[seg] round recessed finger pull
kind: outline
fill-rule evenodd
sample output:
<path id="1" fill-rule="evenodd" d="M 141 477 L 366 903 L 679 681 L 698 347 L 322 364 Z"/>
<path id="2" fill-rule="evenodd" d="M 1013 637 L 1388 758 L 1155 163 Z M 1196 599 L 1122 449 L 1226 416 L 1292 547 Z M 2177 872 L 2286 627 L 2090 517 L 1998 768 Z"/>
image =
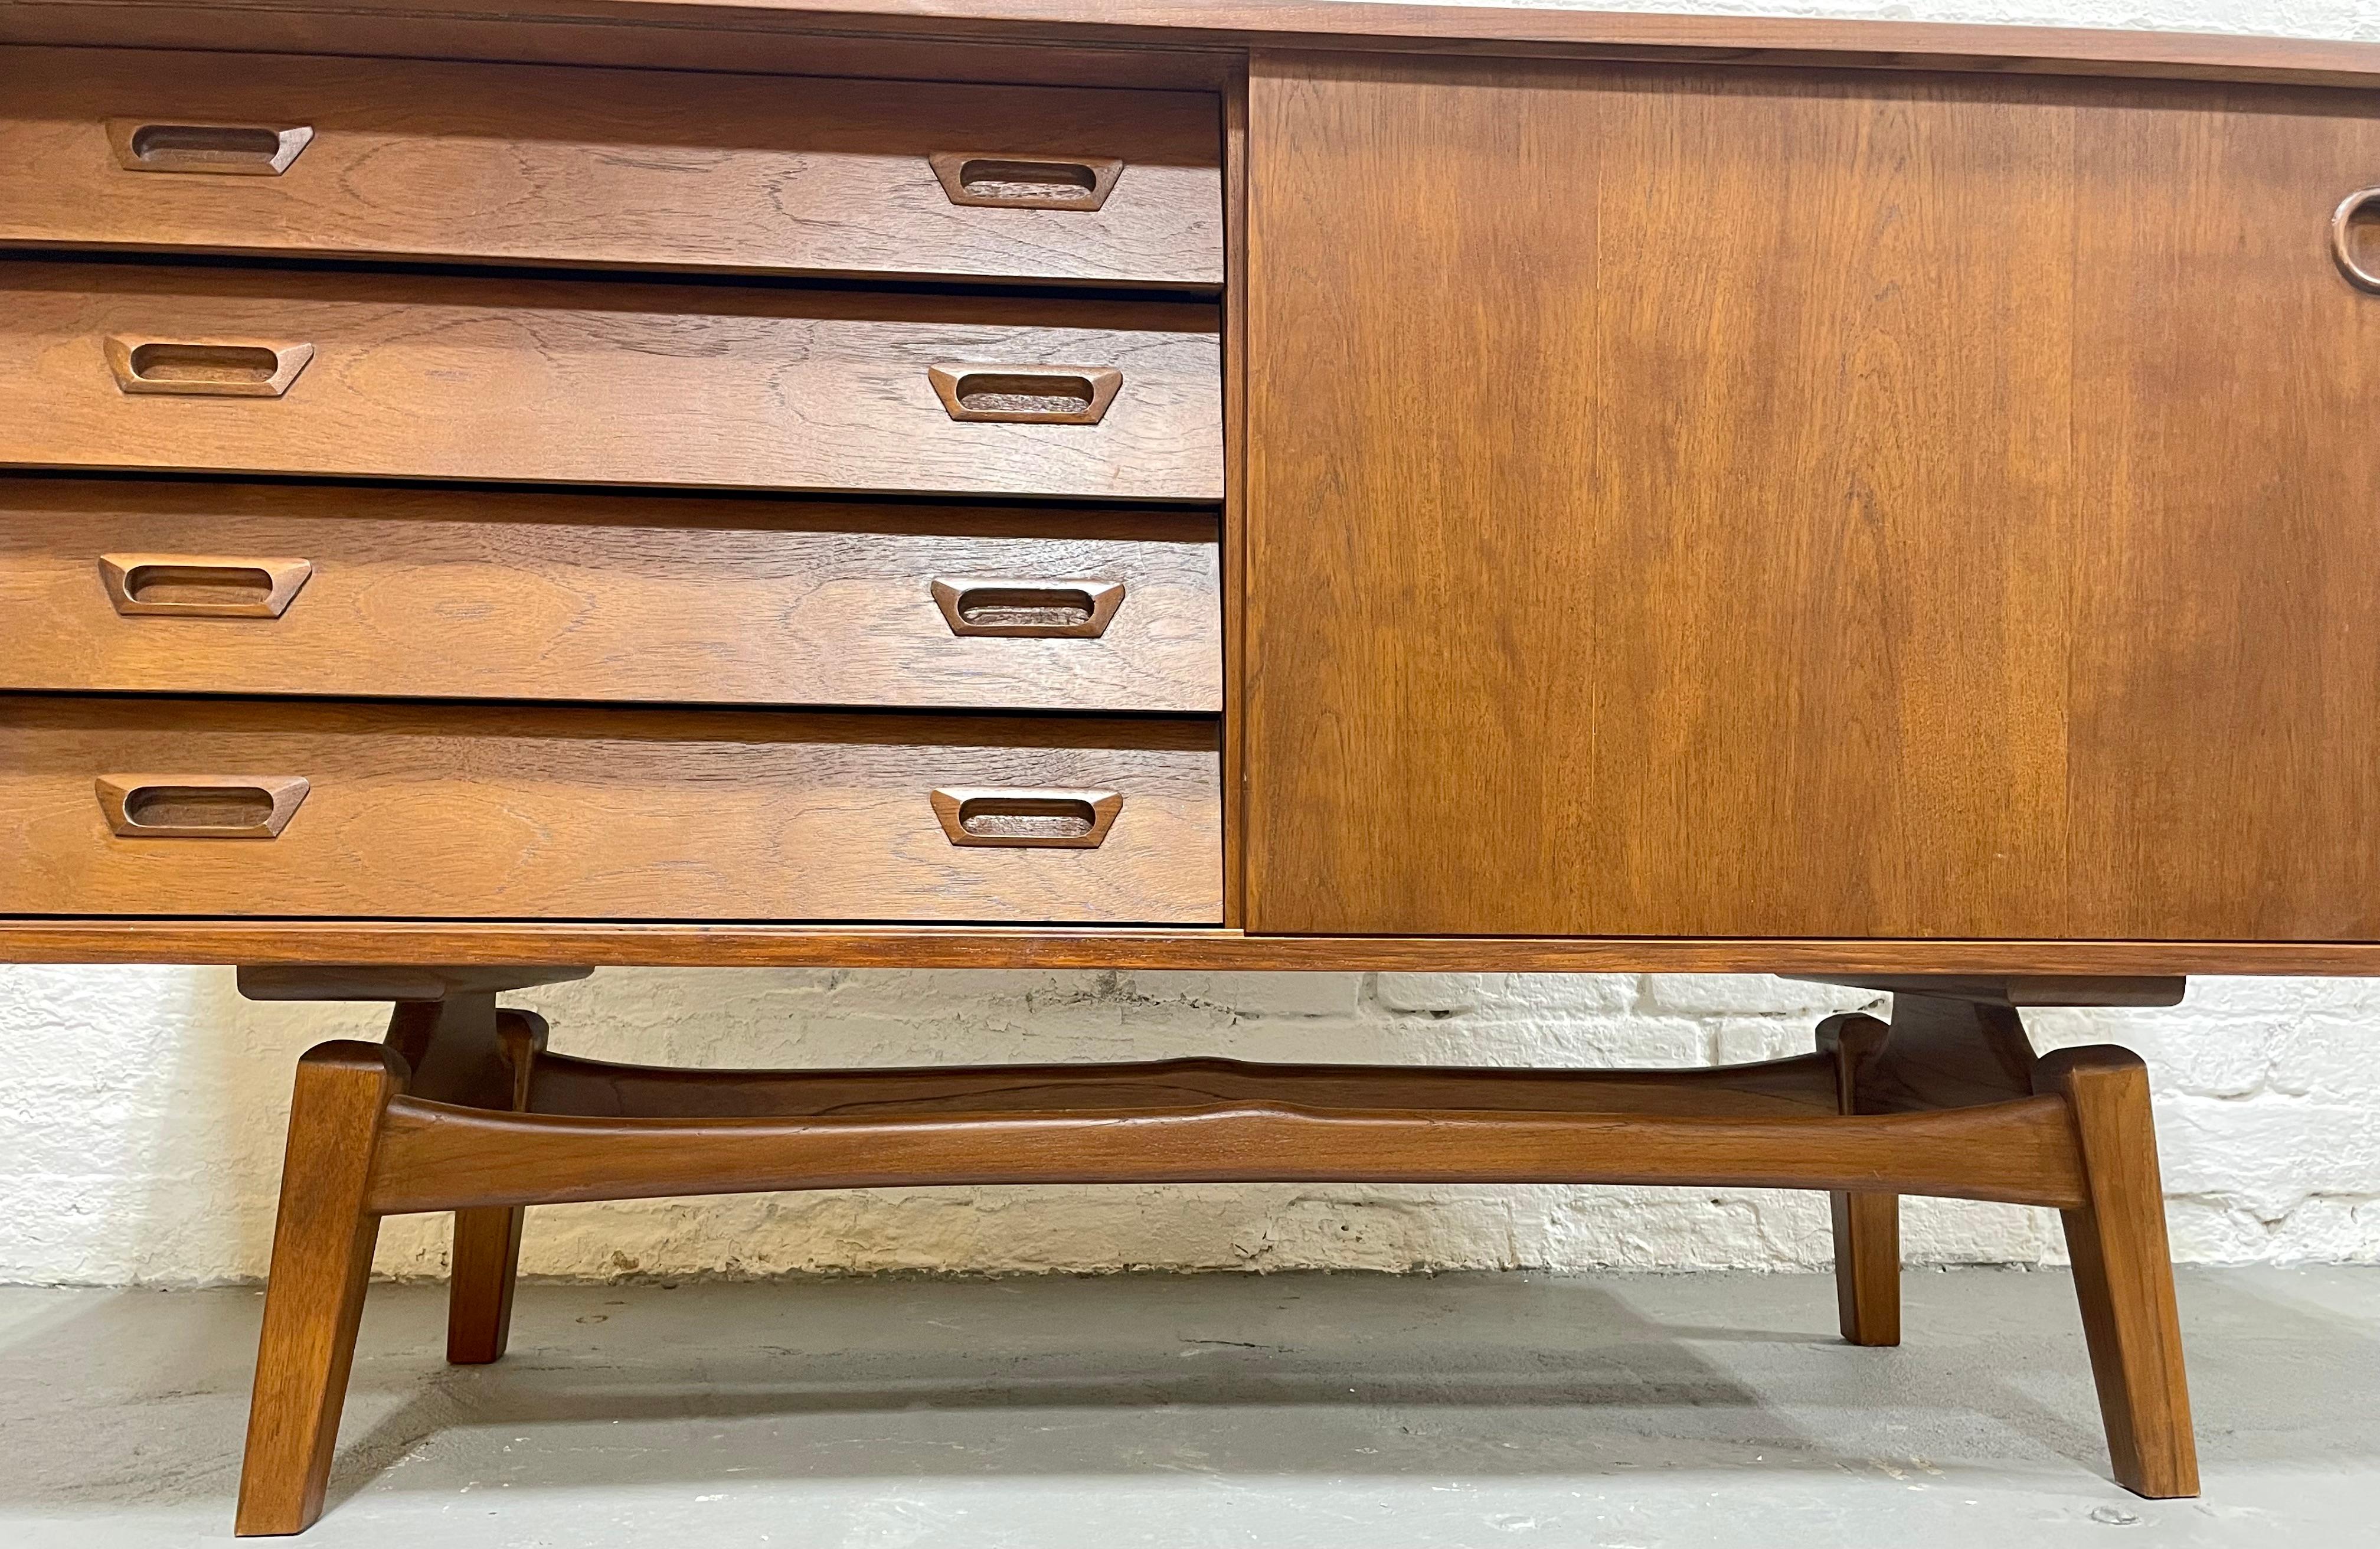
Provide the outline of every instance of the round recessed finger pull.
<path id="1" fill-rule="evenodd" d="M 2365 291 L 2380 293 L 2380 274 L 2361 264 L 2356 257 L 2353 231 L 2358 216 L 2367 210 L 2380 205 L 2380 187 L 2371 187 L 2350 193 L 2338 207 L 2333 216 L 2331 228 L 2333 255 L 2341 271 L 2350 282 Z"/>

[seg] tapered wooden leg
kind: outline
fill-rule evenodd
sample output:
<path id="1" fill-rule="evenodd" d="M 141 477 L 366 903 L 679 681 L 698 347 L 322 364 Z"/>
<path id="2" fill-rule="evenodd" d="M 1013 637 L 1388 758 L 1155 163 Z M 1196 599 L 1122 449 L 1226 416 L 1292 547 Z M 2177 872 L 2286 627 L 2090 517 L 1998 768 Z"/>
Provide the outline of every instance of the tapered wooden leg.
<path id="1" fill-rule="evenodd" d="M 405 1063 L 380 1045 L 342 1040 L 319 1045 L 301 1057 L 297 1074 L 236 1524 L 241 1536 L 301 1532 L 322 1513 L 379 1219 L 366 1208 L 382 1114 L 402 1085 Z"/>
<path id="2" fill-rule="evenodd" d="M 525 1212 L 521 1207 L 456 1210 L 454 1222 L 446 1360 L 454 1364 L 486 1364 L 501 1359 L 507 1347 L 519 1247 Z"/>
<path id="3" fill-rule="evenodd" d="M 452 1364 L 485 1364 L 500 1360 L 507 1347 L 525 1209 L 518 1207 L 488 1207 L 455 1211 L 452 1241 L 447 1360 Z M 545 1043 L 546 1024 L 531 1013 L 505 1010 L 495 1013 L 498 1035 L 512 1079 L 511 1109 L 527 1110 L 532 1065 Z"/>
<path id="4" fill-rule="evenodd" d="M 1835 1191 L 1830 1193 L 1840 1329 L 1846 1342 L 1864 1347 L 1893 1347 L 1900 1343 L 1900 1271 L 1899 1232 L 1899 1196 L 1891 1193 Z M 1886 1024 L 1864 1015 L 1850 1014 L 1828 1018 L 1817 1030 L 1818 1047 L 1836 1057 L 1839 1108 L 1845 1115 L 1857 1113 L 1856 1072 L 1862 1061 L 1880 1050 L 1890 1032 Z"/>
<path id="5" fill-rule="evenodd" d="M 2042 1058 L 2037 1078 L 2038 1090 L 2064 1096 L 2074 1115 L 2089 1196 L 2087 1205 L 2062 1214 L 2115 1477 L 2127 1488 L 2147 1498 L 2193 1497 L 2199 1491 L 2195 1449 L 2145 1066 L 2129 1050 L 2106 1046 L 2057 1051 Z"/>
<path id="6" fill-rule="evenodd" d="M 1863 1347 L 1895 1347 L 1900 1343 L 1900 1267 L 1899 1238 L 1899 1196 L 1888 1193 L 1836 1192 L 1831 1194 L 1840 1330 L 1845 1342 Z"/>

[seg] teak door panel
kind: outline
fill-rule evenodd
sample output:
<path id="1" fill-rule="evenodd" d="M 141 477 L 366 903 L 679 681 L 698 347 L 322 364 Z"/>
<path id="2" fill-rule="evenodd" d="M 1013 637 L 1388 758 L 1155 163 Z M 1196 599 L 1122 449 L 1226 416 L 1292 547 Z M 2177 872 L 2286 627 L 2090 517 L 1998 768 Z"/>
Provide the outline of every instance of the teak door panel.
<path id="1" fill-rule="evenodd" d="M 1218 112 L 1208 94 L 1040 88 L 324 57 L 0 48 L 0 242 L 229 252 L 1216 287 L 1222 279 Z M 946 152 L 1023 165 L 1026 177 L 1076 177 L 1121 162 L 1095 208 L 1033 208 L 953 200 L 929 158 Z M 240 156 L 242 128 L 272 149 L 266 129 L 301 129 L 307 136 L 276 175 Z M 198 140 L 198 150 L 139 155 L 132 148 L 161 134 Z M 1070 198 L 1065 183 L 1015 185 L 1010 198 Z"/>
<path id="2" fill-rule="evenodd" d="M 1247 924 L 1262 932 L 2364 940 L 2380 934 L 2380 298 L 2351 287 L 2330 258 L 2327 223 L 2344 194 L 2380 180 L 2380 122 L 2346 93 L 2189 85 L 1260 56 L 1251 84 Z"/>
<path id="3" fill-rule="evenodd" d="M 314 917 L 839 921 L 1217 924 L 1220 918 L 1220 779 L 1211 723 L 668 711 L 0 696 L 0 904 L 8 914 Z M 1096 847 L 1018 847 L 954 841 L 938 809 L 936 792 L 1113 798 L 1113 815 Z M 212 783 L 281 795 L 278 833 L 225 834 L 233 806 L 177 813 L 173 802 Z M 111 791 L 170 798 L 128 834 L 107 804 Z"/>
<path id="4" fill-rule="evenodd" d="M 1037 510 L 761 498 L 18 477 L 0 479 L 0 620 L 40 619 L 0 650 L 0 689 L 623 701 L 949 709 L 1214 713 L 1220 702 L 1220 600 L 1214 517 L 1160 508 Z M 1096 634 L 979 633 L 983 603 L 1036 604 L 1062 628 L 1093 587 L 1115 599 Z M 254 605 L 275 563 L 298 577 L 277 614 Z"/>
<path id="5" fill-rule="evenodd" d="M 0 354 L 18 364 L 0 376 L 0 463 L 72 468 L 1213 501 L 1221 494 L 1220 358 L 1213 305 L 372 273 L 329 273 L 27 261 L 0 262 Z M 1079 384 L 1112 372 L 1113 395 L 1091 422 L 1041 422 L 955 416 L 941 398 L 935 370 L 990 374 L 1040 371 Z M 212 351 L 209 359 L 144 373 L 140 348 Z M 272 350 L 284 363 L 273 382 L 239 380 L 239 360 Z"/>

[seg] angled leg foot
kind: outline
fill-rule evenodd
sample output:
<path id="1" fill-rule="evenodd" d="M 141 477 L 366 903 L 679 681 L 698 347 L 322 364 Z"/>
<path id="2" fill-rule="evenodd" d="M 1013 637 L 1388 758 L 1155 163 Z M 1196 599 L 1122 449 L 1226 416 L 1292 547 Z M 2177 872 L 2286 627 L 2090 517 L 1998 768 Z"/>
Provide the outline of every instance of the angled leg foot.
<path id="1" fill-rule="evenodd" d="M 507 1346 L 525 1209 L 521 1207 L 487 1207 L 455 1211 L 446 1360 L 454 1364 L 485 1364 L 500 1360 Z M 528 1110 L 533 1063 L 544 1047 L 548 1030 L 542 1018 L 523 1010 L 495 1011 L 497 1035 L 510 1079 L 510 1109 Z"/>
<path id="2" fill-rule="evenodd" d="M 1840 1326 L 1843 1339 L 1857 1346 L 1891 1347 L 1900 1343 L 1900 1269 L 1899 1238 L 1899 1197 L 1893 1193 L 1834 1191 L 1830 1194 Z M 1879 1053 L 1890 1032 L 1886 1024 L 1865 1015 L 1851 1014 L 1828 1018 L 1817 1030 L 1817 1047 L 1836 1058 L 1840 1111 L 1847 1115 L 1858 1112 L 1855 1074 L 1862 1062 Z"/>
<path id="3" fill-rule="evenodd" d="M 2056 1051 L 2040 1060 L 2037 1089 L 2067 1099 L 2076 1125 L 2089 1194 L 2086 1205 L 2062 1214 L 2115 1477 L 2128 1489 L 2149 1499 L 2195 1496 L 2199 1491 L 2195 1449 L 2145 1067 L 2137 1055 L 2116 1046 Z"/>
<path id="4" fill-rule="evenodd" d="M 321 1515 L 379 1222 L 367 1207 L 382 1113 L 403 1083 L 404 1063 L 380 1045 L 341 1040 L 316 1046 L 300 1058 L 296 1082 L 235 1530 L 241 1536 L 299 1533 Z"/>

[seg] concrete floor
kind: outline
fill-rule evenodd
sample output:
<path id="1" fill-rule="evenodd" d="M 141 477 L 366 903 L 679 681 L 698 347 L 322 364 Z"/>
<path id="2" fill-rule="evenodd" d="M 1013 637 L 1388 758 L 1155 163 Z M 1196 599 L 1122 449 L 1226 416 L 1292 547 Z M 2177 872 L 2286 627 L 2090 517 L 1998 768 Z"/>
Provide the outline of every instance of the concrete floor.
<path id="1" fill-rule="evenodd" d="M 2109 1483 L 2070 1285 L 2059 1273 L 1912 1273 L 1905 1348 L 1859 1351 L 1834 1342 L 1831 1282 L 1816 1276 L 1236 1276 L 524 1287 L 511 1356 L 496 1368 L 451 1369 L 440 1361 L 442 1287 L 373 1288 L 326 1517 L 306 1542 L 332 1546 L 803 1545 L 803 1549 L 1043 1549 L 1225 1546 L 1451 1549 L 1518 1544 L 1627 1546 L 2289 1545 L 2296 1549 L 2380 1543 L 2380 1269 L 2192 1272 L 2182 1286 L 2206 1482 L 2202 1501 L 2143 1503 Z M 0 1543 L 19 1549 L 227 1543 L 259 1294 L 0 1289 Z"/>

